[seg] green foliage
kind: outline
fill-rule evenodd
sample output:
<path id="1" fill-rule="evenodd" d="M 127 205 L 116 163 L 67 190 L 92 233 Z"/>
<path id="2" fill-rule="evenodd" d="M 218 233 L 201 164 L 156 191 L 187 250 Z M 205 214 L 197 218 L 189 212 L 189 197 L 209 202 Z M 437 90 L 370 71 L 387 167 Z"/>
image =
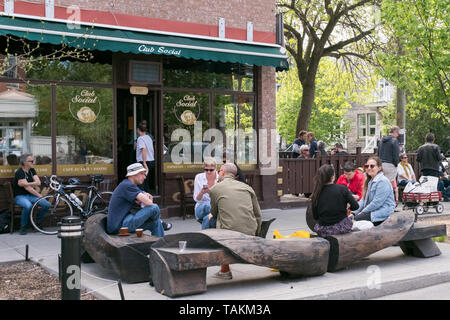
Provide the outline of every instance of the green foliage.
<path id="1" fill-rule="evenodd" d="M 315 102 L 314 101 L 309 130 L 315 133 L 317 140 L 322 140 L 327 143 L 330 143 L 342 140 L 342 135 L 349 131 L 349 124 L 345 117 L 347 111 L 351 106 L 349 101 L 362 102 L 367 97 L 365 92 L 369 92 L 373 84 L 369 81 L 366 82 L 366 87 L 360 88 L 359 93 L 356 89 L 356 85 L 350 73 L 339 70 L 338 65 L 331 59 L 323 58 L 320 64 L 316 80 Z M 299 111 L 302 97 L 302 87 L 297 75 L 297 68 L 291 67 L 289 71 L 278 74 L 280 87 L 277 93 L 277 128 L 280 135 L 286 138 L 288 142 L 292 142 L 296 136 L 297 115 Z"/>
<path id="2" fill-rule="evenodd" d="M 409 110 L 414 115 L 421 115 L 424 111 L 431 110 L 433 117 L 440 117 L 446 123 L 450 123 L 450 104 L 449 92 L 450 62 L 449 45 L 450 41 L 449 22 L 450 2 L 446 0 L 384 0 L 382 8 L 382 20 L 385 24 L 387 35 L 392 41 L 392 50 L 380 53 L 379 57 L 383 68 L 382 75 L 400 88 L 407 90 L 409 94 L 408 99 Z"/>
<path id="3" fill-rule="evenodd" d="M 412 106 L 408 106 L 406 112 L 406 148 L 407 152 L 413 152 L 425 143 L 425 137 L 428 132 L 433 132 L 436 138 L 436 142 L 444 153 L 448 150 L 450 150 L 450 124 L 443 124 L 442 119 L 437 118 L 432 110 L 423 110 L 419 117 L 415 113 Z M 388 133 L 390 127 L 396 124 L 396 105 L 393 103 L 380 110 L 383 118 L 382 134 L 385 135 Z"/>

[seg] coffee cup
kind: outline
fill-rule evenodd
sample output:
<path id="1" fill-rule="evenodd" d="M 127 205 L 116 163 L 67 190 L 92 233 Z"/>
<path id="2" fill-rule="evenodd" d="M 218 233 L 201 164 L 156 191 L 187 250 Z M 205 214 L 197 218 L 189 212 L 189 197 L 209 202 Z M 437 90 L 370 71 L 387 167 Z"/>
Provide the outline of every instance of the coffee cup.
<path id="1" fill-rule="evenodd" d="M 142 237 L 143 233 L 144 230 L 142 229 L 137 229 L 135 230 L 137 237 Z"/>
<path id="2" fill-rule="evenodd" d="M 130 234 L 128 232 L 128 227 L 122 227 L 121 229 L 120 227 L 119 234 L 120 235 L 126 235 Z"/>

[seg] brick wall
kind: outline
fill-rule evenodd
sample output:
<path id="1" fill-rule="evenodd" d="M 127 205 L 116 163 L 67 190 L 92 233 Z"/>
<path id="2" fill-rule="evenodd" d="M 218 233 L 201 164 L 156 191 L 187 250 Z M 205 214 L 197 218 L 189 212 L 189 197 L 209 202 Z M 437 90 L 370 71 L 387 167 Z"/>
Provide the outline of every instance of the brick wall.
<path id="1" fill-rule="evenodd" d="M 72 5 L 78 5 L 81 9 L 102 11 L 140 16 L 203 24 L 212 25 L 218 25 L 218 21 L 220 17 L 225 19 L 227 28 L 233 28 L 246 29 L 247 20 L 253 22 L 254 30 L 265 32 L 275 32 L 275 0 L 261 0 L 257 1 L 247 0 L 183 0 L 179 1 L 175 0 L 153 0 L 149 1 L 111 0 L 107 1 L 101 0 L 55 0 L 55 6 L 68 7 Z M 25 0 L 24 2 L 43 4 L 46 0 Z"/>

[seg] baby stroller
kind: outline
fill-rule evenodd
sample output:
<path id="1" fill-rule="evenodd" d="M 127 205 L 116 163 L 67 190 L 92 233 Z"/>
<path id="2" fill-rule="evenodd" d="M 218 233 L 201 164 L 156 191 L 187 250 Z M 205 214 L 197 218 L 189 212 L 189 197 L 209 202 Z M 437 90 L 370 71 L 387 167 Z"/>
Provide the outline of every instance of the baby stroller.
<path id="1" fill-rule="evenodd" d="M 403 210 L 409 209 L 413 209 L 416 214 L 420 215 L 428 212 L 429 208 L 434 207 L 437 213 L 442 213 L 444 209 L 443 205 L 439 202 L 443 200 L 441 192 L 437 191 L 437 186 L 439 178 L 431 176 L 423 176 L 418 180 L 420 181 L 413 184 L 410 182 L 406 185 L 404 190 L 402 199 L 403 201 Z"/>

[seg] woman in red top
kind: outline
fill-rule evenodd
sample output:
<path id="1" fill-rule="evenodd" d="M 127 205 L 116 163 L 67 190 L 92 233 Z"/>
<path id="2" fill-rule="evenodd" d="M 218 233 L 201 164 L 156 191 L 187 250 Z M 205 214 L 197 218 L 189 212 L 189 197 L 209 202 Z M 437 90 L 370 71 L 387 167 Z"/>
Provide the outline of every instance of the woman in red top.
<path id="1" fill-rule="evenodd" d="M 353 162 L 347 161 L 344 165 L 344 174 L 340 176 L 336 183 L 342 185 L 347 186 L 354 196 L 359 202 L 362 196 L 363 185 L 365 180 L 364 174 L 359 171 L 355 169 Z"/>

